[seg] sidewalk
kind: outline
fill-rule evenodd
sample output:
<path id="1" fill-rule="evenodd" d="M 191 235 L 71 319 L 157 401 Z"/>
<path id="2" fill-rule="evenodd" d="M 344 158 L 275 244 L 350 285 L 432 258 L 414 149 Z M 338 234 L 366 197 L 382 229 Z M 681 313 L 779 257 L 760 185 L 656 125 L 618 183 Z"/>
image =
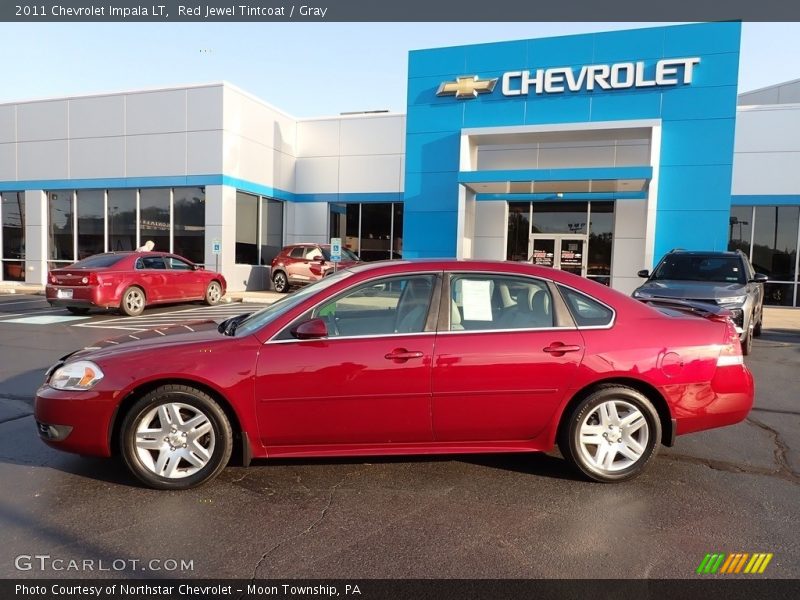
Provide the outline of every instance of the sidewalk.
<path id="1" fill-rule="evenodd" d="M 800 308 L 772 307 L 764 307 L 764 328 L 800 331 Z M 227 293 L 223 301 L 232 302 L 256 303 L 269 304 L 276 301 L 285 295 L 272 291 L 238 291 Z M 11 282 L 0 282 L 0 294 L 36 294 L 40 295 L 44 293 L 42 286 Z"/>

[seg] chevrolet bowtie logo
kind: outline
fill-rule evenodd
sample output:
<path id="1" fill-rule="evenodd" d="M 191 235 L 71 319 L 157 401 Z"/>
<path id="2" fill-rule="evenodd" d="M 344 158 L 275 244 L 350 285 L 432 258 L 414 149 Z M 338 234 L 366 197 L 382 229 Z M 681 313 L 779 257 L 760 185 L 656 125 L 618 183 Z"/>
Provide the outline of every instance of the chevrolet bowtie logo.
<path id="1" fill-rule="evenodd" d="M 437 96 L 455 96 L 456 99 L 467 99 L 477 97 L 479 93 L 491 93 L 496 85 L 498 78 L 486 79 L 481 79 L 476 75 L 472 76 L 467 76 L 457 77 L 455 81 L 443 82 L 439 87 L 436 93 Z"/>

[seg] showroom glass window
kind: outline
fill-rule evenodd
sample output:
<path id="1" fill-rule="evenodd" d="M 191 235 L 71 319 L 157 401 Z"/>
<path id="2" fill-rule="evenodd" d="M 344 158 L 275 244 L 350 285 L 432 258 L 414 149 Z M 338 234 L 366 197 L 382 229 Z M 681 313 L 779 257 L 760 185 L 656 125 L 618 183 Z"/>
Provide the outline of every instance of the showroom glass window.
<path id="1" fill-rule="evenodd" d="M 260 231 L 260 265 L 271 265 L 272 261 L 282 249 L 283 239 L 283 203 L 269 198 L 261 198 Z"/>
<path id="2" fill-rule="evenodd" d="M 204 188 L 192 187 L 174 188 L 173 193 L 173 252 L 186 258 L 196 263 L 203 264 L 205 260 L 205 193 Z"/>
<path id="3" fill-rule="evenodd" d="M 358 256 L 362 261 L 372 261 L 402 258 L 403 218 L 403 203 L 349 203 L 345 204 L 331 204 L 329 213 L 331 237 L 341 237 L 343 246 Z"/>
<path id="4" fill-rule="evenodd" d="M 108 223 L 108 251 L 131 251 L 136 249 L 139 245 L 137 241 L 137 209 L 137 189 L 118 189 L 116 190 L 108 190 L 107 215 Z"/>
<path id="5" fill-rule="evenodd" d="M 797 277 L 797 248 L 798 226 L 800 207 L 794 206 L 756 206 L 755 211 L 753 234 L 752 263 L 756 271 L 767 274 L 770 282 L 765 285 L 765 302 L 774 305 L 791 306 L 796 304 L 794 283 Z"/>
<path id="6" fill-rule="evenodd" d="M 533 203 L 532 233 L 562 233 L 585 234 L 587 226 L 587 210 L 588 206 L 586 202 L 539 202 Z"/>
<path id="7" fill-rule="evenodd" d="M 25 196 L 24 192 L 5 192 L 0 195 L 0 217 L 2 221 L 2 256 L 2 279 L 8 281 L 24 281 L 25 277 Z"/>
<path id="8" fill-rule="evenodd" d="M 614 205 L 612 201 L 604 202 L 592 201 L 590 205 L 587 273 L 587 277 L 605 285 L 610 285 L 612 247 L 614 212 Z"/>
<path id="9" fill-rule="evenodd" d="M 731 207 L 728 250 L 741 250 L 750 256 L 752 265 L 756 272 L 766 274 L 770 279 L 764 285 L 766 305 L 792 306 L 800 306 L 800 269 L 798 269 L 798 251 L 800 227 L 800 206 L 757 206 L 747 205 Z"/>
<path id="10" fill-rule="evenodd" d="M 236 192 L 236 233 L 235 260 L 236 264 L 258 265 L 258 197 L 244 192 Z"/>
<path id="11" fill-rule="evenodd" d="M 74 190 L 54 190 L 47 192 L 48 208 L 48 256 L 51 262 L 68 264 L 75 261 L 74 252 Z"/>
<path id="12" fill-rule="evenodd" d="M 510 202 L 509 206 L 507 248 L 507 260 L 512 261 L 527 261 L 529 257 L 528 253 L 530 230 L 530 224 L 531 202 Z"/>
<path id="13" fill-rule="evenodd" d="M 105 190 L 78 190 L 76 194 L 76 206 L 78 218 L 78 242 L 77 246 L 78 254 L 77 261 L 105 251 Z"/>
<path id="14" fill-rule="evenodd" d="M 149 241 L 154 243 L 153 251 L 171 252 L 170 235 L 170 198 L 171 190 L 167 188 L 149 188 L 140 190 L 140 207 L 139 211 L 140 219 L 140 231 L 139 238 L 141 246 Z"/>

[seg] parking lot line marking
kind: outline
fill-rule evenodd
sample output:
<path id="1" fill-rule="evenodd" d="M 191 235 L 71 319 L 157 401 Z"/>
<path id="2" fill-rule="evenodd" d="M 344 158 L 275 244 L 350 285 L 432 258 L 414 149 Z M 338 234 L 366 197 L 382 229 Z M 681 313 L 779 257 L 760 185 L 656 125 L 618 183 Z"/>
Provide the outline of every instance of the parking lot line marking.
<path id="1" fill-rule="evenodd" d="M 8 302 L 0 302 L 0 306 L 6 306 L 14 304 L 18 304 L 39 303 L 47 303 L 47 301 L 43 298 L 39 299 L 25 300 L 18 301 Z"/>
<path id="2" fill-rule="evenodd" d="M 84 320 L 90 317 L 68 316 L 42 315 L 40 316 L 34 316 L 3 320 L 2 323 L 32 324 L 37 325 L 42 325 L 62 323 L 78 320 Z"/>

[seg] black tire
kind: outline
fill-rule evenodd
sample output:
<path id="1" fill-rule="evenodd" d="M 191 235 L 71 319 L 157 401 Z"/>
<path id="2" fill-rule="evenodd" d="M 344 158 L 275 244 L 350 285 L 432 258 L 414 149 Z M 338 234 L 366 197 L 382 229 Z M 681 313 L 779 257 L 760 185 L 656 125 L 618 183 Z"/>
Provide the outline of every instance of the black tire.
<path id="1" fill-rule="evenodd" d="M 745 335 L 744 339 L 741 340 L 741 344 L 742 354 L 745 356 L 750 355 L 752 351 L 753 335 L 754 332 L 753 329 L 749 329 Z"/>
<path id="2" fill-rule="evenodd" d="M 213 279 L 208 285 L 205 294 L 204 301 L 206 305 L 212 306 L 217 304 L 221 301 L 222 297 L 222 290 L 221 286 L 219 282 Z"/>
<path id="3" fill-rule="evenodd" d="M 559 431 L 558 442 L 561 453 L 571 466 L 588 479 L 599 482 L 617 482 L 631 479 L 639 475 L 656 454 L 658 445 L 661 439 L 661 425 L 658 413 L 648 398 L 636 390 L 622 385 L 609 384 L 600 386 L 591 393 L 565 415 Z M 589 458 L 590 448 L 595 447 L 596 453 L 592 459 L 597 459 L 600 455 L 600 445 L 580 444 L 580 430 L 585 421 L 588 427 L 603 427 L 603 432 L 593 434 L 602 437 L 601 442 L 611 446 L 613 441 L 609 442 L 607 435 L 621 436 L 614 441 L 623 441 L 626 434 L 630 438 L 635 436 L 634 441 L 643 449 L 636 460 L 626 457 L 615 450 L 611 458 L 612 462 L 611 468 L 598 468 Z M 608 430 L 600 423 L 598 413 L 601 405 L 607 405 L 611 401 L 615 401 L 615 409 L 629 407 L 634 408 L 644 420 L 643 424 L 631 434 Z M 633 411 L 619 415 L 623 421 L 625 415 L 633 415 Z M 621 456 L 626 460 L 616 461 L 617 456 Z M 632 423 L 638 423 L 640 419 L 635 419 Z M 591 421 L 598 417 L 596 424 Z M 607 450 L 604 456 L 610 455 Z M 634 461 L 629 464 L 625 461 Z"/>
<path id="4" fill-rule="evenodd" d="M 760 337 L 762 333 L 763 323 L 763 310 L 759 317 L 758 321 L 753 329 L 753 336 L 756 337 Z"/>
<path id="5" fill-rule="evenodd" d="M 142 314 L 146 305 L 146 298 L 144 290 L 137 286 L 129 286 L 124 292 L 120 304 L 120 312 L 128 316 L 138 316 Z"/>
<path id="6" fill-rule="evenodd" d="M 224 412 L 217 402 L 207 394 L 190 386 L 169 384 L 155 389 L 136 402 L 125 415 L 120 430 L 120 450 L 125 463 L 135 477 L 151 488 L 170 490 L 185 490 L 205 484 L 215 478 L 226 466 L 231 456 L 233 435 L 230 424 Z M 205 416 L 210 425 L 210 431 L 202 436 L 203 443 L 210 441 L 212 449 L 206 464 L 193 473 L 194 466 L 179 454 L 175 455 L 176 467 L 174 477 L 161 476 L 155 472 L 161 452 L 169 456 L 170 452 L 183 452 L 178 445 L 160 450 L 139 449 L 136 445 L 136 429 L 157 408 L 176 405 L 183 407 L 180 411 Z M 139 452 L 150 454 L 153 467 L 149 467 Z M 153 433 L 153 441 L 158 443 L 161 433 Z M 171 443 L 164 437 L 164 443 Z"/>
<path id="7" fill-rule="evenodd" d="M 89 308 L 81 307 L 66 307 L 67 311 L 74 315 L 84 315 L 88 314 L 89 310 Z"/>
<path id="8" fill-rule="evenodd" d="M 273 274 L 272 278 L 274 290 L 279 293 L 285 293 L 289 291 L 289 284 L 288 279 L 286 275 L 283 271 L 277 271 Z"/>

